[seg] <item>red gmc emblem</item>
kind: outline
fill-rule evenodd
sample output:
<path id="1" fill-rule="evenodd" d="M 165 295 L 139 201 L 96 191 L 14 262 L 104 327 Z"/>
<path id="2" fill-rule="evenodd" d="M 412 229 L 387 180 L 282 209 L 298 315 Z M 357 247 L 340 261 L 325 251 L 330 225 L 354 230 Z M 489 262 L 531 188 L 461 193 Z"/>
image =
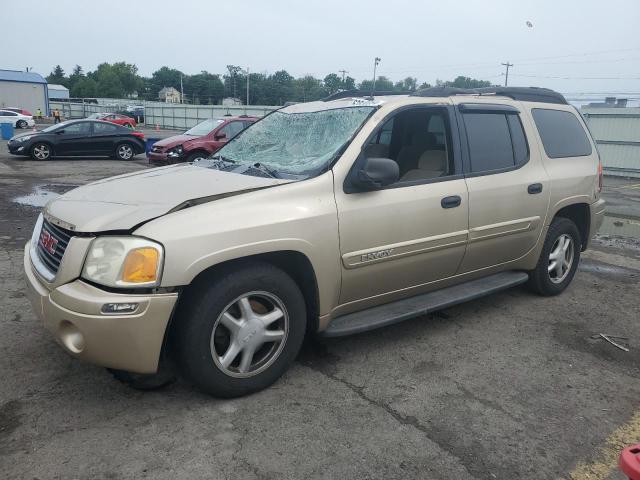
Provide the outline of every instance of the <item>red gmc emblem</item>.
<path id="1" fill-rule="evenodd" d="M 52 236 L 49 232 L 43 229 L 41 233 L 39 241 L 43 248 L 52 255 L 54 255 L 57 247 L 58 240 Z"/>

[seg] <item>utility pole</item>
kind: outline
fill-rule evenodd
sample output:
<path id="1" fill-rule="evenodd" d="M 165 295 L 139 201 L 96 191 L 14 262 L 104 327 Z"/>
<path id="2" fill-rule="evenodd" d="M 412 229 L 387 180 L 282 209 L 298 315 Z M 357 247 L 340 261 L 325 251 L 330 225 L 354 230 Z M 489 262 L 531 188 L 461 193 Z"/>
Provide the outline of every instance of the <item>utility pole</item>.
<path id="1" fill-rule="evenodd" d="M 344 86 L 345 79 L 345 75 L 350 72 L 343 70 L 338 70 L 339 73 L 342 73 L 342 82 Z"/>
<path id="2" fill-rule="evenodd" d="M 181 73 L 180 78 L 181 96 L 181 102 L 179 103 L 184 103 L 184 98 L 183 81 L 183 77 Z"/>
<path id="3" fill-rule="evenodd" d="M 373 98 L 375 90 L 376 76 L 376 71 L 377 67 L 381 60 L 381 58 L 379 57 L 375 57 L 374 61 L 374 65 L 373 80 L 371 94 L 371 98 Z"/>
<path id="4" fill-rule="evenodd" d="M 515 65 L 511 64 L 507 61 L 507 63 L 502 63 L 500 64 L 506 67 L 505 80 L 505 87 L 508 86 L 508 80 L 509 68 Z"/>
<path id="5" fill-rule="evenodd" d="M 246 72 L 246 104 L 248 107 L 250 98 L 249 95 L 249 86 L 250 72 L 249 67 L 247 67 Z"/>

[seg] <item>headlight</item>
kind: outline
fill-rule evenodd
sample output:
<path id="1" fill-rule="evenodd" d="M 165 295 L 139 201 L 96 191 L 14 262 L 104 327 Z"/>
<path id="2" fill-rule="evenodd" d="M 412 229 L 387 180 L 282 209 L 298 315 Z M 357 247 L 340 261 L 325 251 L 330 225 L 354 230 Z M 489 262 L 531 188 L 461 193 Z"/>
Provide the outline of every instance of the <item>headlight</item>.
<path id="1" fill-rule="evenodd" d="M 168 150 L 167 155 L 171 157 L 177 157 L 182 156 L 183 152 L 183 148 L 182 144 L 172 148 Z"/>
<path id="2" fill-rule="evenodd" d="M 163 247 L 158 243 L 139 237 L 127 237 L 105 236 L 94 239 L 91 244 L 83 268 L 82 277 L 93 282 L 110 287 L 151 287 L 159 285 L 163 261 Z"/>
<path id="3" fill-rule="evenodd" d="M 34 136 L 32 135 L 25 135 L 27 136 L 23 136 L 15 138 L 14 140 L 18 142 L 23 142 L 29 140 Z"/>

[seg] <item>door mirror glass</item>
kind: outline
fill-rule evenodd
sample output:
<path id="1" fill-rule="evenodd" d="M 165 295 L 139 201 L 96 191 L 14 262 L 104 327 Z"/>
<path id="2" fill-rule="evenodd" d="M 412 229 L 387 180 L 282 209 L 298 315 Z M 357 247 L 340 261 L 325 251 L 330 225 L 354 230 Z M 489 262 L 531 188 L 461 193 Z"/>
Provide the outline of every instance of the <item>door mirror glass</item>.
<path id="1" fill-rule="evenodd" d="M 356 187 L 363 191 L 379 190 L 386 186 L 397 182 L 399 178 L 399 166 L 394 160 L 387 158 L 366 158 L 363 167 L 354 172 L 353 183 Z"/>
<path id="2" fill-rule="evenodd" d="M 214 139 L 218 141 L 219 140 L 227 139 L 225 138 L 227 137 L 225 132 L 219 132 L 214 135 Z"/>

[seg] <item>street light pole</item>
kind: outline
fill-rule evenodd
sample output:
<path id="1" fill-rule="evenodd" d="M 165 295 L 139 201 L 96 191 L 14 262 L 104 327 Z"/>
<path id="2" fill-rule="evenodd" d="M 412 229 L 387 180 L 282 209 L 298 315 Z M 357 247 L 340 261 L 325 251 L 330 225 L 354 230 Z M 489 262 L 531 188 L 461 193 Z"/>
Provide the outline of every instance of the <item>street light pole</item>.
<path id="1" fill-rule="evenodd" d="M 248 107 L 250 98 L 249 93 L 249 88 L 250 72 L 249 67 L 247 67 L 246 72 L 246 104 Z"/>
<path id="2" fill-rule="evenodd" d="M 381 58 L 379 57 L 375 57 L 374 61 L 374 65 L 373 80 L 371 94 L 371 98 L 373 98 L 375 90 L 376 78 L 376 71 L 377 67 L 381 60 Z"/>

